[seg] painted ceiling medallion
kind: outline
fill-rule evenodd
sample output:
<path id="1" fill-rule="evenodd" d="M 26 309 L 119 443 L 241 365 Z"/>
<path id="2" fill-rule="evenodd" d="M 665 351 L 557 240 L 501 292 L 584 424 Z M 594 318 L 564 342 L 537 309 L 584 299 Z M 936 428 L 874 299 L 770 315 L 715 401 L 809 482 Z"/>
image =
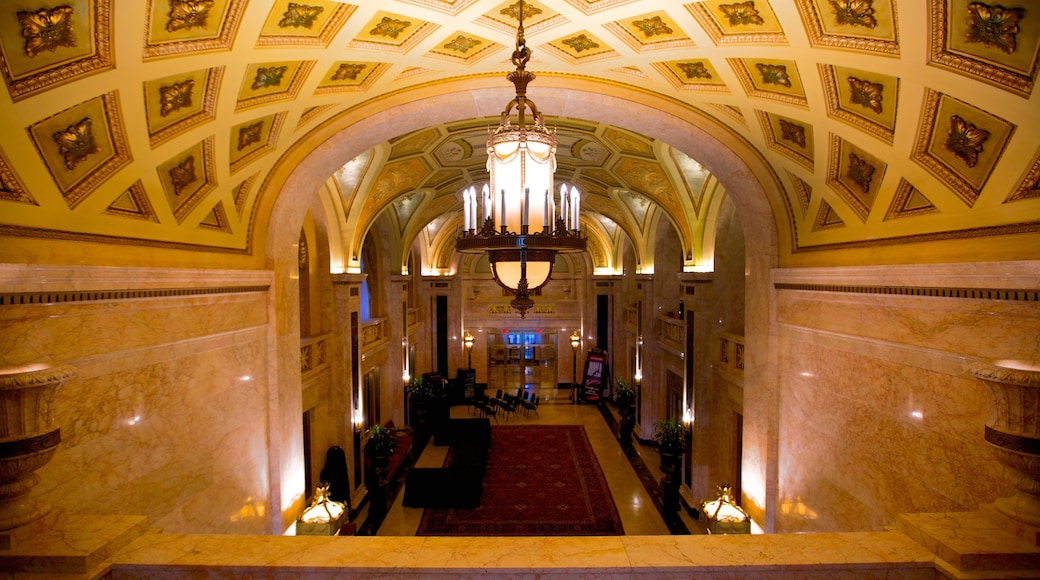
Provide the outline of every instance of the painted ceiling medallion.
<path id="1" fill-rule="evenodd" d="M 208 19 L 215 4 L 215 0 L 170 0 L 168 18 L 165 27 L 169 33 L 196 28 L 206 28 Z"/>
<path id="2" fill-rule="evenodd" d="M 239 129 L 237 147 L 238 151 L 241 151 L 250 145 L 261 140 L 262 131 L 264 123 L 261 121 L 246 126 Z"/>
<path id="3" fill-rule="evenodd" d="M 779 121 L 779 125 L 781 129 L 781 139 L 793 142 L 800 147 L 804 148 L 806 144 L 805 128 L 803 126 L 780 119 Z"/>
<path id="4" fill-rule="evenodd" d="M 572 48 L 575 52 L 580 53 L 586 50 L 594 49 L 601 47 L 598 43 L 590 39 L 584 34 L 580 34 L 580 35 L 562 40 L 563 43 Z"/>
<path id="5" fill-rule="evenodd" d="M 850 100 L 852 104 L 860 105 L 873 111 L 878 114 L 882 113 L 882 99 L 883 85 L 879 83 L 874 83 L 849 76 L 848 81 L 850 86 L 851 94 Z"/>
<path id="6" fill-rule="evenodd" d="M 520 21 L 520 17 L 521 3 L 518 1 L 501 10 L 500 9 L 500 14 L 508 17 L 514 20 Z M 532 18 L 543 13 L 542 9 L 528 2 L 523 5 L 523 20 L 530 22 Z"/>
<path id="7" fill-rule="evenodd" d="M 688 80 L 697 78 L 702 79 L 711 79 L 712 75 L 703 62 L 684 62 L 676 64 L 683 72 Z"/>
<path id="8" fill-rule="evenodd" d="M 989 5 L 979 2 L 968 3 L 967 29 L 963 40 L 968 43 L 981 43 L 988 47 L 995 47 L 1007 54 L 1013 54 L 1017 48 L 1016 37 L 1020 30 L 1018 24 L 1026 11 L 1021 8 L 1008 8 L 998 5 Z"/>
<path id="9" fill-rule="evenodd" d="M 89 155 L 99 152 L 93 131 L 93 122 L 89 117 L 81 120 L 74 124 L 54 133 L 52 137 L 57 145 L 60 153 L 63 157 L 65 166 L 71 171 L 81 162 L 85 160 Z"/>
<path id="10" fill-rule="evenodd" d="M 358 76 L 367 66 L 366 64 L 354 63 L 341 63 L 335 72 L 331 77 L 331 80 L 335 81 L 348 80 L 357 80 Z"/>
<path id="11" fill-rule="evenodd" d="M 194 156 L 189 156 L 180 163 L 169 170 L 169 174 L 174 190 L 175 195 L 179 196 L 193 183 L 198 179 L 196 173 Z"/>
<path id="12" fill-rule="evenodd" d="M 943 145 L 945 149 L 953 153 L 971 169 L 977 164 L 979 155 L 982 151 L 984 142 L 989 138 L 989 132 L 974 125 L 959 116 L 955 115 L 950 118 L 950 125 L 946 139 Z"/>
<path id="13" fill-rule="evenodd" d="M 727 4 L 720 4 L 719 8 L 728 20 L 730 26 L 752 25 L 757 26 L 763 25 L 765 21 L 755 7 L 754 1 L 746 1 L 746 2 Z"/>
<path id="14" fill-rule="evenodd" d="M 873 5 L 873 0 L 828 0 L 835 13 L 836 22 L 840 25 L 861 26 L 871 29 L 877 27 L 877 22 Z"/>
<path id="15" fill-rule="evenodd" d="M 761 75 L 764 84 L 773 84 L 789 88 L 792 86 L 791 80 L 787 72 L 786 66 L 761 63 L 756 63 L 755 66 Z"/>
<path id="16" fill-rule="evenodd" d="M 318 17 L 324 10 L 324 7 L 307 5 L 290 2 L 286 11 L 277 25 L 281 28 L 311 28 Z"/>
<path id="17" fill-rule="evenodd" d="M 385 36 L 393 39 L 397 39 L 401 32 L 413 24 L 409 21 L 400 20 L 384 16 L 378 24 L 368 32 L 374 36 Z"/>
<path id="18" fill-rule="evenodd" d="M 253 90 L 257 90 L 263 88 L 271 87 L 280 85 L 284 75 L 288 69 L 288 66 L 277 66 L 273 67 L 262 67 L 258 68 L 251 86 Z"/>
<path id="19" fill-rule="evenodd" d="M 662 19 L 659 15 L 654 17 L 640 20 L 636 20 L 631 23 L 644 33 L 645 37 L 650 38 L 656 35 L 671 35 L 674 31 Z"/>
<path id="20" fill-rule="evenodd" d="M 869 193 L 872 179 L 875 168 L 864 159 L 857 156 L 855 152 L 849 152 L 849 163 L 846 172 L 846 176 L 862 189 L 863 194 Z"/>
<path id="21" fill-rule="evenodd" d="M 481 44 L 481 40 L 464 36 L 465 35 L 458 35 L 447 43 L 443 45 L 443 48 L 460 52 L 464 54 L 468 52 L 471 49 Z"/>
<path id="22" fill-rule="evenodd" d="M 159 89 L 160 103 L 160 116 L 165 117 L 178 110 L 183 108 L 192 106 L 192 95 L 195 83 L 194 79 L 189 79 L 182 82 L 160 87 Z"/>
<path id="23" fill-rule="evenodd" d="M 54 52 L 60 47 L 76 47 L 76 42 L 73 31 L 73 15 L 74 11 L 71 6 L 63 5 L 51 9 L 41 8 L 35 12 L 25 11 L 17 11 L 17 18 L 22 27 L 21 35 L 25 40 L 24 50 L 27 56 L 32 58 L 44 51 Z"/>

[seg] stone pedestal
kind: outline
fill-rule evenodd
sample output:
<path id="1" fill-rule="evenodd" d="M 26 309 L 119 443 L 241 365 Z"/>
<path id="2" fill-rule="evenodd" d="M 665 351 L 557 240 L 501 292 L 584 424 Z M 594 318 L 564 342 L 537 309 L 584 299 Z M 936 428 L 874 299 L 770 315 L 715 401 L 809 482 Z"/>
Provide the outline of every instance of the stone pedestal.
<path id="1" fill-rule="evenodd" d="M 0 530 L 9 530 L 32 522 L 48 512 L 50 507 L 30 497 L 31 489 L 40 481 L 35 471 L 50 461 L 60 441 L 60 430 L 52 425 L 51 403 L 56 390 L 76 373 L 72 366 L 53 366 L 41 364 L 0 370 Z"/>
<path id="2" fill-rule="evenodd" d="M 1034 531 L 1040 529 L 1040 364 L 1021 361 L 976 362 L 969 371 L 989 388 L 992 398 L 990 418 L 985 426 L 985 438 L 999 462 L 1013 470 L 1017 492 L 1012 496 L 995 500 L 994 509 L 1016 523 L 1016 534 L 1031 535 L 1035 544 L 1038 536 Z"/>

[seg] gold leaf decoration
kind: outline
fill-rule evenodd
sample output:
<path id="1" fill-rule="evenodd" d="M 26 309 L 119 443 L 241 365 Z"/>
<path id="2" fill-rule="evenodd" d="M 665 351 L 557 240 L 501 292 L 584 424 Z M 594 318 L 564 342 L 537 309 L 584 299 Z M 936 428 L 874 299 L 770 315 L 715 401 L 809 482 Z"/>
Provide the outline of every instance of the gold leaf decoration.
<path id="1" fill-rule="evenodd" d="M 1026 11 L 1021 8 L 1008 8 L 998 5 L 989 5 L 979 2 L 968 3 L 967 29 L 964 36 L 965 43 L 981 43 L 988 47 L 995 47 L 1009 55 L 1015 52 L 1017 45 L 1016 36 L 1020 30 L 1018 24 Z"/>
<path id="2" fill-rule="evenodd" d="M 27 11 L 17 11 L 17 18 L 22 27 L 21 35 L 25 40 L 24 50 L 27 56 L 32 58 L 44 51 L 54 51 L 60 47 L 76 47 L 73 31 L 73 8 L 67 5 L 61 5 L 52 9 L 42 8 L 33 12 Z"/>
<path id="3" fill-rule="evenodd" d="M 660 16 L 655 16 L 651 18 L 633 21 L 632 24 L 642 32 L 648 38 L 658 35 L 665 35 L 672 34 L 673 30 L 664 22 Z"/>
<path id="4" fill-rule="evenodd" d="M 762 76 L 762 80 L 764 84 L 774 84 L 789 88 L 793 85 L 789 76 L 785 65 L 776 65 L 761 63 L 756 63 L 755 66 Z"/>
<path id="5" fill-rule="evenodd" d="M 600 45 L 594 41 L 590 39 L 584 34 L 577 35 L 578 36 L 563 40 L 562 42 L 570 47 L 578 53 L 595 48 L 599 48 Z"/>
<path id="6" fill-rule="evenodd" d="M 482 43 L 479 39 L 470 38 L 460 34 L 450 41 L 442 46 L 443 48 L 460 52 L 465 53 Z"/>
<path id="7" fill-rule="evenodd" d="M 849 164 L 846 172 L 846 176 L 862 189 L 863 194 L 867 194 L 870 188 L 872 177 L 876 169 L 865 160 L 859 157 L 853 152 L 849 152 Z"/>
<path id="8" fill-rule="evenodd" d="M 183 161 L 169 170 L 171 181 L 174 188 L 175 195 L 179 195 L 191 184 L 198 180 L 195 169 L 195 157 L 193 155 L 188 157 Z"/>
<path id="9" fill-rule="evenodd" d="M 169 32 L 173 32 L 195 28 L 205 28 L 211 11 L 215 4 L 215 0 L 170 0 L 168 18 L 165 29 Z"/>
<path id="10" fill-rule="evenodd" d="M 186 107 L 192 107 L 192 95 L 195 82 L 192 78 L 188 80 L 159 88 L 160 104 L 160 116 L 166 117 L 177 110 Z"/>
<path id="11" fill-rule="evenodd" d="M 320 6 L 313 6 L 290 2 L 285 13 L 277 25 L 281 28 L 311 28 L 314 22 L 320 14 L 324 11 L 324 7 Z"/>
<path id="12" fill-rule="evenodd" d="M 873 111 L 878 114 L 882 113 L 882 97 L 883 85 L 855 78 L 850 76 L 848 79 L 851 91 L 851 102 L 865 107 Z"/>
<path id="13" fill-rule="evenodd" d="M 331 77 L 331 81 L 353 80 L 357 80 L 358 75 L 368 66 L 364 64 L 354 63 L 342 63 Z"/>
<path id="14" fill-rule="evenodd" d="M 508 16 L 515 20 L 519 20 L 520 16 L 520 2 L 518 1 L 499 11 L 501 15 Z M 528 3 L 523 6 L 523 18 L 528 19 L 542 13 L 543 10 Z"/>
<path id="15" fill-rule="evenodd" d="M 861 26 L 872 29 L 877 27 L 878 23 L 874 15 L 873 0 L 828 0 L 835 12 L 837 25 Z"/>
<path id="16" fill-rule="evenodd" d="M 252 86 L 252 90 L 280 85 L 282 79 L 289 66 L 277 66 L 275 67 L 258 67 Z"/>
<path id="17" fill-rule="evenodd" d="M 384 16 L 378 24 L 368 33 L 375 36 L 384 36 L 395 39 L 408 27 L 412 24 L 410 21 L 403 21 Z"/>
<path id="18" fill-rule="evenodd" d="M 243 127 L 239 131 L 237 147 L 237 151 L 241 151 L 252 144 L 260 141 L 264 121 L 259 121 L 259 122 Z"/>
<path id="19" fill-rule="evenodd" d="M 975 166 L 978 161 L 978 155 L 982 151 L 984 142 L 989 138 L 989 131 L 979 128 L 957 115 L 953 115 L 950 120 L 950 125 L 944 145 L 945 149 L 951 152 L 963 161 L 970 168 Z"/>
<path id="20" fill-rule="evenodd" d="M 60 152 L 63 157 L 66 168 L 72 170 L 89 155 L 99 151 L 92 129 L 92 120 L 88 117 L 64 129 L 53 133 L 52 137 L 58 146 Z"/>
<path id="21" fill-rule="evenodd" d="M 795 143 L 805 149 L 806 143 L 805 128 L 802 126 L 779 118 L 779 125 L 781 129 L 781 138 Z"/>
<path id="22" fill-rule="evenodd" d="M 678 63 L 677 65 L 684 73 L 687 79 L 701 78 L 704 79 L 711 79 L 712 75 L 703 62 L 697 61 L 699 62 L 683 63 Z"/>
<path id="23" fill-rule="evenodd" d="M 746 25 L 761 25 L 765 22 L 756 8 L 753 1 L 746 1 L 741 3 L 725 4 L 720 4 L 719 8 L 727 18 L 731 26 Z"/>

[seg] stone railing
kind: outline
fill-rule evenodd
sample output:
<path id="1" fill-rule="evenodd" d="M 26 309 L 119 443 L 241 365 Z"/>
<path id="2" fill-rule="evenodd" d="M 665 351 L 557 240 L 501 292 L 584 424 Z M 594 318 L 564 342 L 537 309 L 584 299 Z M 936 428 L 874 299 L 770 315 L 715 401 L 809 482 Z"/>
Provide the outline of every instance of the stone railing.
<path id="1" fill-rule="evenodd" d="M 300 347 L 301 353 L 301 374 L 305 375 L 311 373 L 321 370 L 328 364 L 328 334 L 324 334 L 302 339 Z"/>
<path id="2" fill-rule="evenodd" d="M 387 340 L 389 335 L 389 324 L 387 318 L 379 318 L 377 319 L 372 319 L 363 323 L 360 329 L 360 336 L 361 350 L 365 351 Z"/>
<path id="3" fill-rule="evenodd" d="M 658 341 L 666 344 L 677 350 L 682 351 L 685 346 L 685 333 L 686 329 L 684 320 L 678 318 L 662 315 L 657 316 L 657 330 L 656 337 Z"/>
<path id="4" fill-rule="evenodd" d="M 744 360 L 745 348 L 744 337 L 729 333 L 723 333 L 719 335 L 718 348 L 714 366 L 719 371 L 732 376 L 742 379 L 744 371 Z"/>

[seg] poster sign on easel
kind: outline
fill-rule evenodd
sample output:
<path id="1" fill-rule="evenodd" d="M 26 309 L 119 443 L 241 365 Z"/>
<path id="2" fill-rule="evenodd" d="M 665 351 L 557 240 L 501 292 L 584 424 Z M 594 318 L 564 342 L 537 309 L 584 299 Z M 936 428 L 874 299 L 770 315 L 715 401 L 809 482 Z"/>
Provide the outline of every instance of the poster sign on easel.
<path id="1" fill-rule="evenodd" d="M 611 385 L 609 365 L 607 359 L 607 351 L 600 349 L 591 349 L 586 356 L 581 390 L 580 394 L 581 400 L 590 402 L 599 401 L 604 395 L 604 389 Z"/>

